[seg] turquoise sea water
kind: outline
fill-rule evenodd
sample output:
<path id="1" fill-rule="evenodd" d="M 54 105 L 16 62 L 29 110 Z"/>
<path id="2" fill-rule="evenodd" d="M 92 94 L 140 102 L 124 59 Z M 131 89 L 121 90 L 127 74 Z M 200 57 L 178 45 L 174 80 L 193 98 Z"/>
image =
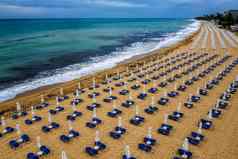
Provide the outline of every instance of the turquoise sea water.
<path id="1" fill-rule="evenodd" d="M 187 33 L 196 30 L 198 25 L 194 21 L 187 19 L 46 19 L 29 19 L 27 20 L 0 20 L 0 101 L 14 97 L 16 94 L 42 86 L 55 83 L 67 81 L 98 70 L 110 67 L 121 61 L 136 55 L 148 52 L 152 50 L 163 46 L 172 42 L 183 38 Z"/>

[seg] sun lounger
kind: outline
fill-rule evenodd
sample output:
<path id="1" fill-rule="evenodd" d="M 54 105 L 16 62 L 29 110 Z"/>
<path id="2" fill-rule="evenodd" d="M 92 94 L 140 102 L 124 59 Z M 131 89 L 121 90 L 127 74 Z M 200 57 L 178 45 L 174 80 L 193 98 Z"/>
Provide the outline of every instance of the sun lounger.
<path id="1" fill-rule="evenodd" d="M 107 145 L 102 142 L 101 142 L 99 137 L 98 134 L 100 132 L 96 131 L 96 136 L 94 144 L 94 146 L 88 146 L 85 148 L 85 152 L 89 155 L 91 156 L 95 156 L 100 152 L 101 152 L 106 149 Z"/>

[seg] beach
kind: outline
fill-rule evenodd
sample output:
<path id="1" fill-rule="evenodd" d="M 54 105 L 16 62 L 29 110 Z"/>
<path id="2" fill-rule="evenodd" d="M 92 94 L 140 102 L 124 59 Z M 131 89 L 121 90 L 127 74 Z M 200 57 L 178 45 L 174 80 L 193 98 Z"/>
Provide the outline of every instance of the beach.
<path id="1" fill-rule="evenodd" d="M 7 135 L 0 139 L 1 146 L 0 155 L 3 159 L 7 159 L 11 158 L 18 159 L 26 158 L 27 152 L 37 152 L 36 141 L 36 137 L 40 135 L 42 144 L 47 145 L 50 149 L 52 153 L 42 158 L 50 158 L 55 159 L 61 157 L 61 152 L 65 151 L 69 159 L 83 158 L 87 159 L 92 157 L 85 153 L 85 146 L 93 145 L 96 129 L 100 132 L 100 140 L 107 145 L 107 148 L 98 154 L 96 158 L 105 159 L 109 158 L 113 159 L 122 158 L 124 151 L 125 145 L 129 145 L 131 154 L 137 158 L 145 159 L 162 158 L 171 158 L 176 155 L 176 151 L 183 143 L 185 137 L 189 135 L 191 131 L 197 131 L 197 123 L 202 118 L 206 118 L 208 112 L 216 103 L 221 94 L 226 90 L 231 82 L 236 79 L 238 72 L 237 66 L 217 85 L 209 91 L 207 96 L 203 96 L 199 102 L 195 103 L 193 108 L 189 109 L 183 106 L 183 103 L 187 101 L 188 97 L 197 93 L 198 88 L 203 88 L 208 81 L 215 77 L 229 64 L 237 58 L 238 44 L 237 40 L 226 31 L 219 29 L 210 23 L 202 21 L 199 30 L 193 33 L 185 39 L 170 46 L 154 51 L 150 53 L 136 56 L 119 63 L 115 67 L 98 72 L 69 82 L 42 87 L 16 96 L 16 98 L 0 103 L 0 110 L 5 117 L 7 125 L 13 127 L 18 123 L 23 133 L 27 133 L 32 140 L 13 151 L 9 146 L 7 142 L 18 137 L 16 132 Z M 236 107 L 238 103 L 237 94 L 234 94 L 229 102 L 228 108 L 222 111 L 222 115 L 217 119 L 212 120 L 214 125 L 211 130 L 203 130 L 205 140 L 197 146 L 189 145 L 189 149 L 193 154 L 193 159 L 225 159 L 223 158 L 236 159 L 238 156 L 238 143 L 236 139 L 238 135 L 237 117 L 238 111 Z M 68 133 L 68 124 L 65 117 L 73 111 L 70 101 L 74 98 L 74 91 L 78 86 L 79 81 L 81 87 L 86 91 L 79 96 L 84 101 L 75 107 L 83 114 L 72 123 L 73 129 L 80 132 L 80 136 L 69 143 L 62 143 L 59 139 L 59 135 Z M 213 69 L 209 74 L 190 85 L 185 92 L 179 92 L 179 95 L 174 98 L 169 98 L 169 102 L 166 106 L 162 106 L 157 103 L 159 99 L 169 92 L 173 90 L 190 78 L 197 75 L 203 70 L 224 57 L 226 54 L 231 56 L 222 64 Z M 122 112 L 121 116 L 123 125 L 127 130 L 123 137 L 117 140 L 112 139 L 109 134 L 117 124 L 118 119 L 108 117 L 106 113 L 112 110 L 112 103 L 108 103 L 103 101 L 109 94 L 103 90 L 111 85 L 113 88 L 111 95 L 116 96 L 115 104 Z M 52 116 L 52 120 L 60 124 L 60 128 L 48 133 L 43 133 L 40 128 L 48 123 L 48 111 L 55 108 L 56 104 L 55 97 L 63 94 L 70 98 L 59 103 L 64 107 L 64 111 Z M 171 113 L 177 109 L 180 102 L 182 106 L 180 111 L 185 115 L 179 122 L 168 120 L 168 123 L 174 127 L 169 136 L 165 136 L 157 133 L 157 130 L 164 121 L 164 116 Z M 97 116 L 102 120 L 102 124 L 92 130 L 84 125 L 91 120 L 93 112 L 85 108 L 92 103 L 92 99 L 87 95 L 95 91 L 101 94 L 96 98 L 96 102 L 100 103 L 101 107 L 97 109 Z M 35 114 L 41 116 L 42 120 L 37 123 L 29 126 L 24 123 L 25 120 L 31 118 L 31 107 L 41 102 L 41 94 L 50 105 L 49 107 L 39 110 L 35 110 Z M 152 152 L 146 153 L 138 149 L 138 143 L 141 143 L 146 135 L 149 127 L 152 127 L 152 135 L 158 142 L 153 148 Z M 169 79 L 187 69 L 213 55 L 214 59 L 195 69 L 190 73 L 181 77 L 170 83 L 165 87 L 158 86 L 161 82 Z M 182 65 L 181 68 L 170 71 L 167 75 L 145 85 L 140 83 L 144 80 L 150 78 L 172 68 L 178 64 L 186 63 L 191 58 L 200 57 L 188 64 Z M 16 110 L 16 102 L 20 103 L 23 110 L 28 112 L 28 115 L 15 120 L 9 118 L 13 110 Z M 121 103 L 128 99 L 128 95 L 119 95 L 118 92 L 123 89 L 128 89 L 132 98 L 135 102 L 135 106 L 128 108 L 122 107 Z M 135 109 L 137 109 L 137 114 L 145 118 L 145 122 L 139 126 L 132 125 L 129 121 L 135 114 Z M 154 97 L 154 101 L 159 110 L 154 114 L 147 114 L 143 110 L 150 105 L 152 96 Z M 126 81 L 132 76 L 125 76 L 129 73 L 138 74 L 144 74 L 143 70 L 152 71 L 152 73 L 131 82 Z M 143 100 L 137 98 L 140 93 L 152 87 L 158 88 L 158 92 L 154 94 L 147 92 L 148 96 Z M 122 79 L 114 80 L 110 83 L 106 85 L 101 84 L 105 79 L 106 76 L 111 77 L 118 75 L 124 76 Z M 150 68 L 154 64 L 165 65 L 161 69 L 157 68 L 154 72 Z M 99 88 L 89 89 L 93 82 L 93 78 L 100 86 Z M 142 86 L 137 90 L 132 90 L 131 86 L 137 83 Z M 119 82 L 127 82 L 128 86 L 114 86 Z M 173 59 L 180 59 L 176 63 L 172 63 Z M 185 57 L 191 54 L 193 54 L 187 60 Z M 171 62 L 170 66 L 167 62 Z"/>
<path id="2" fill-rule="evenodd" d="M 45 69 L 45 62 L 50 65 L 57 65 L 58 62 L 64 64 L 65 60 L 58 60 L 50 59 L 44 62 L 36 61 L 30 62 L 33 63 L 29 65 L 17 66 L 17 75 L 16 81 L 11 82 L 11 78 L 7 78 L 2 81 L 0 75 L 0 82 L 2 83 L 0 87 L 0 102 L 5 105 L 4 110 L 8 109 L 8 105 L 15 105 L 15 102 L 9 101 L 7 100 L 17 97 L 17 101 L 21 101 L 25 105 L 32 105 L 39 102 L 41 95 L 52 97 L 59 93 L 60 87 L 64 86 L 64 92 L 71 92 L 76 88 L 79 81 L 81 81 L 81 85 L 84 87 L 89 85 L 94 74 L 99 74 L 95 77 L 102 81 L 106 74 L 115 74 L 119 71 L 126 71 L 128 63 L 135 64 L 136 59 L 145 59 L 148 55 L 155 54 L 159 51 L 161 56 L 168 53 L 169 50 L 172 50 L 185 42 L 189 41 L 191 34 L 195 34 L 199 27 L 199 22 L 190 20 L 150 19 L 149 20 L 143 19 L 126 19 L 122 20 L 114 19 L 104 20 L 102 19 L 100 23 L 110 25 L 111 21 L 119 23 L 118 31 L 120 34 L 120 25 L 123 24 L 125 28 L 138 21 L 140 22 L 135 30 L 143 30 L 142 32 L 130 33 L 123 40 L 130 44 L 116 46 L 114 49 L 119 50 L 117 51 L 109 50 L 110 52 L 102 56 L 92 54 L 85 49 L 87 56 L 93 56 L 89 59 L 84 59 L 86 66 L 80 66 L 85 64 L 79 60 L 76 64 L 72 63 L 71 65 L 57 69 L 49 70 L 41 73 L 38 69 L 39 68 Z M 28 45 L 36 44 L 30 40 L 39 40 L 39 44 L 44 39 L 46 35 L 51 43 L 54 32 L 67 36 L 68 29 L 67 27 L 66 31 L 60 29 L 61 33 L 57 31 L 38 33 L 37 36 L 31 34 L 26 37 L 24 36 L 19 39 L 26 39 L 26 42 L 23 40 L 22 47 L 27 47 L 25 44 L 27 41 Z M 113 41 L 115 35 L 111 35 L 111 28 L 105 28 L 109 29 L 107 34 L 100 35 L 105 44 L 109 41 Z M 61 24 L 62 22 L 71 23 L 77 23 L 82 24 L 81 20 L 69 20 L 63 21 L 53 20 L 52 23 Z M 70 52 L 65 56 L 66 60 L 82 57 L 80 51 L 78 53 L 72 56 Z M 35 96 L 24 102 L 20 97 L 25 94 L 29 94 Z M 26 73 L 26 81 L 17 81 L 17 78 L 22 76 L 25 77 Z M 85 23 L 91 23 L 93 24 L 99 20 L 86 20 Z M 37 74 L 35 78 L 27 77 L 28 72 L 31 74 Z M 15 71 L 12 72 L 12 67 L 5 71 L 9 71 L 14 77 Z M 167 30 L 175 30 L 172 28 L 181 28 L 176 32 L 170 32 Z M 99 33 L 106 33 L 105 31 L 95 27 Z M 43 63 L 35 69 L 34 64 L 37 63 Z M 143 27 L 143 23 L 152 25 L 149 27 Z M 100 49 L 101 52 L 108 52 L 108 49 L 102 50 Z M 7 61 L 14 66 L 14 61 Z M 59 44 L 49 43 L 55 47 Z M 31 48 L 33 50 L 37 50 L 38 46 Z M 113 48 L 113 44 L 105 47 Z M 13 86 L 4 88 L 4 86 L 13 85 Z M 156 25 L 159 29 L 153 29 Z M 86 46 L 88 41 L 84 39 Z M 50 60 L 54 60 L 53 64 L 51 64 Z M 17 54 L 18 53 L 12 52 L 9 54 Z M 27 21 L 24 23 L 30 23 L 31 21 Z M 189 25 L 179 25 L 184 23 Z M 167 25 L 171 25 L 166 30 Z M 56 38 L 55 40 L 65 40 Z M 16 59 L 17 61 L 21 61 L 21 59 Z M 175 26 L 177 22 L 179 26 Z M 78 30 L 82 32 L 80 27 Z M 136 37 L 138 36 L 143 36 L 140 38 Z M 21 27 L 28 27 L 24 25 Z M 151 26 L 152 31 L 149 30 Z M 78 31 L 72 30 L 76 33 Z M 120 40 L 122 37 L 119 37 L 119 42 Z M 131 45 L 129 41 L 133 42 Z M 4 71 L 2 75 L 4 78 Z M 89 35 L 83 35 L 87 37 Z M 0 51 L 4 52 L 4 49 Z M 60 57 L 60 55 L 55 55 Z"/>

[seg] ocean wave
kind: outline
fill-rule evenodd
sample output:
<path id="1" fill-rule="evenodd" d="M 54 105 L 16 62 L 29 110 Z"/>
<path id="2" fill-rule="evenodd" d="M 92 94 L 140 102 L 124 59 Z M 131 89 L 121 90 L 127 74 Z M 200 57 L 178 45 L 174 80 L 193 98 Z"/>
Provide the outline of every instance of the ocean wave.
<path id="1" fill-rule="evenodd" d="M 140 42 L 136 42 L 131 45 L 115 51 L 108 55 L 96 57 L 92 57 L 89 61 L 82 63 L 78 64 L 74 64 L 63 68 L 55 69 L 53 77 L 51 71 L 50 76 L 46 77 L 48 74 L 47 72 L 43 72 L 39 74 L 36 78 L 30 80 L 26 80 L 26 81 L 22 83 L 0 91 L 0 101 L 4 101 L 13 98 L 18 94 L 31 90 L 44 86 L 59 83 L 66 82 L 90 74 L 109 68 L 113 67 L 120 62 L 124 61 L 124 60 L 132 58 L 133 56 L 145 54 L 160 48 L 167 47 L 175 43 L 184 39 L 191 34 L 199 29 L 200 23 L 194 20 L 191 24 L 179 31 L 175 33 L 171 33 L 161 38 L 159 42 L 152 38 L 151 41 Z"/>

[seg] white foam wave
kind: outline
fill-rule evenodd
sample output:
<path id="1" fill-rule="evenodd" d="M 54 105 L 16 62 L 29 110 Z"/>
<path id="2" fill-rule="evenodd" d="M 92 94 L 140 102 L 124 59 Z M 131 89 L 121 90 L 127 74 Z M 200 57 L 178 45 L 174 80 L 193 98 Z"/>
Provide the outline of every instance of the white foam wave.
<path id="1" fill-rule="evenodd" d="M 118 63 L 137 55 L 145 54 L 160 48 L 168 46 L 184 39 L 191 34 L 199 29 L 200 23 L 197 21 L 195 21 L 189 25 L 185 28 L 181 30 L 176 33 L 168 34 L 168 36 L 162 39 L 159 43 L 154 41 L 150 42 L 139 42 L 133 43 L 130 47 L 126 47 L 122 49 L 118 50 L 114 52 L 109 55 L 98 57 L 92 58 L 89 62 L 80 64 L 76 64 L 68 66 L 64 68 L 58 69 L 54 72 L 56 73 L 52 76 L 46 77 L 41 77 L 44 76 L 40 74 L 37 79 L 29 80 L 6 89 L 0 91 L 0 101 L 4 101 L 13 98 L 18 94 L 31 90 L 44 86 L 58 83 L 65 82 L 78 78 L 82 77 L 82 76 L 94 73 L 98 71 L 113 67 Z M 41 73 L 44 74 L 46 73 Z"/>

